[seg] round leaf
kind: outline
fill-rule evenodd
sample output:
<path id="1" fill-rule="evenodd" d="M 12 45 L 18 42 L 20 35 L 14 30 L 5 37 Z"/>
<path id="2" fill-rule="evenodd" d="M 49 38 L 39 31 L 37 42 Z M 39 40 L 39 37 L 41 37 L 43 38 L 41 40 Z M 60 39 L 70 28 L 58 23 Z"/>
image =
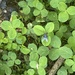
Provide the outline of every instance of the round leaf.
<path id="1" fill-rule="evenodd" d="M 47 47 L 43 46 L 41 46 L 40 48 L 39 46 L 38 53 L 40 56 L 47 56 L 49 53 L 49 49 Z"/>
<path id="2" fill-rule="evenodd" d="M 35 61 L 31 61 L 30 64 L 31 68 L 37 68 L 37 64 L 39 64 Z"/>
<path id="3" fill-rule="evenodd" d="M 3 60 L 7 60 L 8 58 L 9 57 L 5 54 L 3 54 L 2 58 Z"/>
<path id="4" fill-rule="evenodd" d="M 27 54 L 31 51 L 29 49 L 24 46 L 22 46 L 20 50 L 23 54 Z"/>
<path id="5" fill-rule="evenodd" d="M 68 44 L 73 48 L 74 47 L 75 49 L 75 37 L 70 36 L 68 40 Z"/>
<path id="6" fill-rule="evenodd" d="M 0 32 L 0 39 L 3 39 L 4 37 L 4 33 L 2 32 Z"/>
<path id="7" fill-rule="evenodd" d="M 41 16 L 42 18 L 47 16 L 48 15 L 48 11 L 46 9 L 42 9 L 44 10 L 41 10 Z"/>
<path id="8" fill-rule="evenodd" d="M 66 68 L 62 66 L 59 70 L 58 69 L 57 75 L 67 75 L 67 72 Z"/>
<path id="9" fill-rule="evenodd" d="M 7 65 L 10 67 L 14 66 L 14 61 L 13 60 L 9 60 L 8 62 L 7 60 Z"/>
<path id="10" fill-rule="evenodd" d="M 59 1 L 57 0 L 51 0 L 50 3 L 50 4 L 53 8 L 57 8 Z"/>
<path id="11" fill-rule="evenodd" d="M 32 61 L 38 61 L 39 57 L 38 53 L 32 51 L 30 54 L 29 60 Z"/>
<path id="12" fill-rule="evenodd" d="M 12 24 L 13 28 L 19 28 L 21 23 L 22 22 L 18 19 L 16 19 L 12 21 Z"/>
<path id="13" fill-rule="evenodd" d="M 49 36 L 45 37 L 47 36 L 44 34 L 41 39 L 41 41 L 44 46 L 48 46 L 51 42 L 51 37 Z"/>
<path id="14" fill-rule="evenodd" d="M 61 22 L 66 22 L 69 18 L 69 16 L 67 12 L 60 12 L 58 16 L 58 20 Z"/>
<path id="15" fill-rule="evenodd" d="M 53 11 L 50 11 L 47 16 L 47 19 L 51 21 L 56 21 L 57 19 L 57 13 Z"/>
<path id="16" fill-rule="evenodd" d="M 75 29 L 75 18 L 74 18 L 70 20 L 69 23 L 70 27 L 73 29 Z"/>
<path id="17" fill-rule="evenodd" d="M 61 41 L 59 37 L 55 36 L 54 36 L 51 41 L 51 46 L 55 48 L 60 48 L 61 44 Z"/>
<path id="18" fill-rule="evenodd" d="M 10 30 L 12 27 L 10 22 L 8 21 L 3 21 L 1 24 L 1 28 L 6 31 Z"/>
<path id="19" fill-rule="evenodd" d="M 5 71 L 6 75 L 11 75 L 12 71 L 11 68 L 10 68 L 7 66 L 6 65 Z"/>
<path id="20" fill-rule="evenodd" d="M 75 62 L 71 59 L 66 59 L 65 64 L 68 66 L 72 66 L 74 63 Z"/>
<path id="21" fill-rule="evenodd" d="M 75 15 L 75 6 L 71 6 L 67 8 L 67 11 L 69 15 Z"/>
<path id="22" fill-rule="evenodd" d="M 36 3 L 36 6 L 35 6 L 38 10 L 42 10 L 43 8 L 43 4 L 40 2 Z M 37 0 L 37 1 L 38 1 L 39 0 Z"/>
<path id="23" fill-rule="evenodd" d="M 28 69 L 27 73 L 29 74 L 27 75 L 34 75 L 35 72 L 34 69 Z"/>
<path id="24" fill-rule="evenodd" d="M 21 1 L 17 3 L 19 4 L 18 5 L 21 7 L 26 7 L 26 2 L 25 1 Z"/>
<path id="25" fill-rule="evenodd" d="M 16 38 L 16 42 L 19 44 L 24 44 L 26 40 L 26 37 L 24 35 L 23 37 L 21 33 L 18 33 Z"/>
<path id="26" fill-rule="evenodd" d="M 44 69 L 45 68 L 39 67 L 38 70 L 38 74 L 41 75 L 46 75 L 46 73 Z"/>
<path id="27" fill-rule="evenodd" d="M 45 29 L 47 33 L 52 32 L 54 29 L 54 23 L 52 22 L 50 22 L 46 24 Z"/>
<path id="28" fill-rule="evenodd" d="M 63 2 L 59 2 L 58 7 L 59 10 L 61 11 L 65 11 L 67 9 L 67 5 Z"/>
<path id="29" fill-rule="evenodd" d="M 22 30 L 22 34 L 26 34 L 27 32 L 27 31 L 26 27 L 23 27 Z"/>
<path id="30" fill-rule="evenodd" d="M 34 26 L 33 30 L 35 34 L 39 36 L 44 34 L 45 33 L 45 29 L 41 26 L 39 25 L 35 25 L 37 26 Z"/>
<path id="31" fill-rule="evenodd" d="M 75 71 L 75 63 L 72 67 L 72 70 Z"/>
<path id="32" fill-rule="evenodd" d="M 12 59 L 14 61 L 17 57 L 15 53 L 13 52 L 9 52 L 8 55 L 9 59 Z"/>
<path id="33" fill-rule="evenodd" d="M 37 50 L 37 46 L 33 43 L 32 43 L 28 45 L 28 48 L 33 51 L 36 52 Z"/>
<path id="34" fill-rule="evenodd" d="M 71 49 L 65 46 L 64 46 L 59 49 L 60 51 L 60 53 L 61 57 L 66 58 L 64 59 L 71 58 L 73 54 L 73 53 Z"/>
<path id="35" fill-rule="evenodd" d="M 17 34 L 16 30 L 14 29 L 12 29 L 7 32 L 9 39 L 15 39 Z"/>
<path id="36" fill-rule="evenodd" d="M 60 54 L 58 49 L 54 49 L 50 50 L 49 54 L 49 58 L 52 60 L 57 60 L 55 59 L 59 58 Z"/>
<path id="37" fill-rule="evenodd" d="M 22 62 L 18 59 L 16 59 L 15 62 L 15 64 L 20 65 L 21 63 Z"/>
<path id="38" fill-rule="evenodd" d="M 40 13 L 41 12 L 37 9 L 36 8 L 33 12 L 34 17 L 35 16 L 38 16 Z"/>
<path id="39" fill-rule="evenodd" d="M 47 66 L 47 58 L 44 56 L 43 56 L 39 58 L 39 67 L 46 68 Z"/>
<path id="40" fill-rule="evenodd" d="M 30 13 L 30 7 L 29 6 L 25 6 L 27 7 L 23 8 L 23 12 L 26 16 L 27 15 Z"/>

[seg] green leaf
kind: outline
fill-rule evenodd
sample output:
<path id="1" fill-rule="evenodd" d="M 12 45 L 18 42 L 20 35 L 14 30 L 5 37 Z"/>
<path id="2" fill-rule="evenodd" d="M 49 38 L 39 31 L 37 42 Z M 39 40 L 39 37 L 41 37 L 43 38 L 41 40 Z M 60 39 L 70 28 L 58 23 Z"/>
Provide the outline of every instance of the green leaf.
<path id="1" fill-rule="evenodd" d="M 66 32 L 67 30 L 67 26 L 66 25 L 62 25 L 59 30 L 61 32 Z"/>
<path id="2" fill-rule="evenodd" d="M 61 41 L 59 37 L 55 36 L 53 38 L 52 36 L 51 45 L 52 47 L 56 48 L 60 48 L 61 44 Z"/>
<path id="3" fill-rule="evenodd" d="M 38 10 L 42 10 L 43 8 L 43 4 L 40 2 L 36 3 L 36 6 L 35 6 Z"/>
<path id="4" fill-rule="evenodd" d="M 33 51 L 30 53 L 29 60 L 32 61 L 38 61 L 39 57 L 38 53 L 37 53 Z"/>
<path id="5" fill-rule="evenodd" d="M 49 36 L 46 37 L 45 34 L 44 34 L 41 39 L 41 41 L 44 46 L 48 46 L 51 42 L 51 37 Z"/>
<path id="6" fill-rule="evenodd" d="M 75 18 L 74 18 L 70 20 L 69 23 L 70 27 L 73 29 L 75 29 Z"/>
<path id="7" fill-rule="evenodd" d="M 4 33 L 2 32 L 0 32 L 0 39 L 3 39 L 4 37 Z"/>
<path id="8" fill-rule="evenodd" d="M 13 60 L 9 60 L 8 62 L 7 60 L 7 65 L 10 67 L 14 66 L 14 61 Z"/>
<path id="9" fill-rule="evenodd" d="M 26 37 L 24 35 L 23 37 L 21 33 L 18 33 L 16 38 L 16 42 L 19 44 L 24 44 L 26 40 Z"/>
<path id="10" fill-rule="evenodd" d="M 75 62 L 71 59 L 67 59 L 66 58 L 65 63 L 67 66 L 72 66 L 74 63 Z"/>
<path id="11" fill-rule="evenodd" d="M 17 33 L 15 29 L 12 29 L 8 31 L 7 34 L 10 40 L 11 39 L 15 39 L 17 35 Z"/>
<path id="12" fill-rule="evenodd" d="M 35 26 L 34 26 L 33 30 L 35 34 L 39 36 L 44 34 L 45 32 L 45 28 L 44 30 L 43 26 L 37 25 Z"/>
<path id="13" fill-rule="evenodd" d="M 27 7 L 25 6 L 27 5 L 25 1 L 21 1 L 17 3 L 19 4 L 18 5 L 23 8 L 23 7 Z"/>
<path id="14" fill-rule="evenodd" d="M 37 68 L 38 63 L 35 61 L 31 61 L 30 63 L 30 67 L 33 68 Z"/>
<path id="15" fill-rule="evenodd" d="M 18 19 L 16 19 L 12 21 L 12 24 L 13 28 L 19 28 L 21 23 L 22 22 Z"/>
<path id="16" fill-rule="evenodd" d="M 24 54 L 27 54 L 31 51 L 29 49 L 24 46 L 21 46 L 21 47 L 20 51 Z"/>
<path id="17" fill-rule="evenodd" d="M 68 72 L 71 74 L 74 72 L 71 67 L 68 69 Z"/>
<path id="18" fill-rule="evenodd" d="M 69 16 L 67 12 L 66 11 L 64 12 L 60 12 L 58 16 L 58 20 L 61 22 L 66 22 L 69 18 Z"/>
<path id="19" fill-rule="evenodd" d="M 45 72 L 44 68 L 40 67 L 38 69 L 38 74 L 41 75 L 46 75 L 46 70 Z"/>
<path id="20" fill-rule="evenodd" d="M 72 69 L 75 73 L 75 63 L 72 67 Z"/>
<path id="21" fill-rule="evenodd" d="M 34 7 L 34 4 L 36 4 L 34 3 L 35 0 L 27 0 L 28 4 L 30 7 Z M 36 0 L 37 1 L 37 0 Z M 36 3 L 37 3 L 37 2 Z"/>
<path id="22" fill-rule="evenodd" d="M 20 65 L 21 63 L 22 62 L 18 59 L 16 59 L 15 62 L 15 64 Z"/>
<path id="23" fill-rule="evenodd" d="M 73 32 L 72 30 L 72 34 L 75 38 L 75 29 Z"/>
<path id="24" fill-rule="evenodd" d="M 5 54 L 3 54 L 2 58 L 3 60 L 7 60 L 8 58 L 9 57 Z"/>
<path id="25" fill-rule="evenodd" d="M 58 7 L 59 10 L 61 11 L 65 11 L 67 9 L 67 5 L 63 2 L 59 2 Z"/>
<path id="26" fill-rule="evenodd" d="M 63 66 L 58 70 L 57 75 L 67 75 L 67 71 L 65 67 Z"/>
<path id="27" fill-rule="evenodd" d="M 51 21 L 56 21 L 57 19 L 57 13 L 53 11 L 50 11 L 47 16 L 47 19 Z"/>
<path id="28" fill-rule="evenodd" d="M 25 6 L 27 7 L 23 8 L 23 12 L 26 16 L 27 15 L 30 13 L 30 7 L 29 6 Z"/>
<path id="29" fill-rule="evenodd" d="M 71 58 L 73 54 L 73 53 L 71 49 L 65 46 L 64 46 L 60 48 L 59 47 L 61 57 L 66 58 L 64 59 Z"/>
<path id="30" fill-rule="evenodd" d="M 61 2 L 65 2 L 67 0 L 50 0 L 50 4 L 53 8 L 57 8 L 59 3 Z"/>
<path id="31" fill-rule="evenodd" d="M 62 38 L 63 36 L 63 32 L 61 31 L 57 31 L 56 34 L 59 38 Z"/>
<path id="32" fill-rule="evenodd" d="M 42 9 L 44 10 L 41 10 L 41 16 L 42 18 L 47 16 L 48 15 L 48 11 L 46 9 Z"/>
<path id="33" fill-rule="evenodd" d="M 5 75 L 11 75 L 12 71 L 10 67 L 9 69 L 9 66 L 5 64 L 3 64 L 2 67 L 2 69 L 5 73 Z"/>
<path id="34" fill-rule="evenodd" d="M 43 46 L 42 46 L 38 48 L 38 54 L 41 56 L 47 56 L 49 53 L 49 49 L 47 47 Z"/>
<path id="35" fill-rule="evenodd" d="M 12 59 L 14 61 L 17 57 L 15 53 L 13 52 L 9 52 L 8 55 L 9 59 Z"/>
<path id="36" fill-rule="evenodd" d="M 73 55 L 73 59 L 75 63 L 75 55 Z"/>
<path id="37" fill-rule="evenodd" d="M 35 16 L 38 16 L 40 13 L 41 12 L 37 9 L 36 8 L 33 12 L 34 17 Z"/>
<path id="38" fill-rule="evenodd" d="M 5 71 L 6 75 L 11 75 L 12 71 L 11 68 L 10 68 L 7 66 L 6 65 Z"/>
<path id="39" fill-rule="evenodd" d="M 27 31 L 26 27 L 23 27 L 22 30 L 22 34 L 26 34 L 27 32 Z"/>
<path id="40" fill-rule="evenodd" d="M 39 58 L 39 67 L 46 68 L 47 66 L 47 58 L 44 56 L 43 56 Z"/>
<path id="41" fill-rule="evenodd" d="M 28 69 L 27 73 L 29 74 L 27 75 L 34 75 L 35 72 L 34 69 Z"/>
<path id="42" fill-rule="evenodd" d="M 54 29 L 54 23 L 52 22 L 48 22 L 45 27 L 46 32 L 49 33 L 53 31 Z"/>
<path id="43" fill-rule="evenodd" d="M 58 21 L 54 21 L 54 31 L 55 31 L 59 30 L 59 26 L 60 26 Z"/>
<path id="44" fill-rule="evenodd" d="M 12 49 L 17 49 L 18 46 L 17 43 L 12 43 Z"/>
<path id="45" fill-rule="evenodd" d="M 59 1 L 57 0 L 51 0 L 50 3 L 50 4 L 53 8 L 57 8 Z"/>
<path id="46" fill-rule="evenodd" d="M 74 47 L 75 49 L 75 37 L 71 36 L 68 38 L 68 44 L 73 48 Z"/>
<path id="47" fill-rule="evenodd" d="M 37 50 L 37 46 L 33 43 L 29 44 L 28 43 L 28 48 L 33 51 L 36 52 Z"/>
<path id="48" fill-rule="evenodd" d="M 31 2 L 32 6 L 30 5 L 32 7 L 36 7 L 39 3 L 39 0 L 31 0 Z M 30 1 L 29 0 L 29 2 L 30 2 Z"/>
<path id="49" fill-rule="evenodd" d="M 75 15 L 75 6 L 71 6 L 67 8 L 67 11 L 69 15 Z"/>
<path id="50" fill-rule="evenodd" d="M 51 49 L 49 53 L 49 57 L 51 60 L 55 60 L 59 58 L 60 54 L 59 49 L 53 49 L 52 50 Z"/>
<path id="51" fill-rule="evenodd" d="M 1 28 L 6 31 L 11 30 L 12 27 L 10 22 L 8 21 L 3 21 L 1 24 Z"/>
<path id="52" fill-rule="evenodd" d="M 1 41 L 4 43 L 8 43 L 8 38 L 5 38 Z"/>

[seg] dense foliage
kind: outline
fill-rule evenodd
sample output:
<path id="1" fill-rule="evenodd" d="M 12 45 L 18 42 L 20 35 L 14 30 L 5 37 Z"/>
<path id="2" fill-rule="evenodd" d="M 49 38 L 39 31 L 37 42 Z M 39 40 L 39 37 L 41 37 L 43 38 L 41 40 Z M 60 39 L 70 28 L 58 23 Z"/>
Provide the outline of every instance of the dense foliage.
<path id="1" fill-rule="evenodd" d="M 19 11 L 17 13 L 16 11 L 12 12 L 9 22 L 8 20 L 1 21 L 3 22 L 0 25 L 0 75 L 38 75 L 48 75 L 53 63 L 49 63 L 52 62 L 54 62 L 61 57 L 65 59 L 64 63 L 59 69 L 57 73 L 57 75 L 66 75 L 73 74 L 75 71 L 75 0 L 22 0 L 17 3 L 19 7 Z"/>

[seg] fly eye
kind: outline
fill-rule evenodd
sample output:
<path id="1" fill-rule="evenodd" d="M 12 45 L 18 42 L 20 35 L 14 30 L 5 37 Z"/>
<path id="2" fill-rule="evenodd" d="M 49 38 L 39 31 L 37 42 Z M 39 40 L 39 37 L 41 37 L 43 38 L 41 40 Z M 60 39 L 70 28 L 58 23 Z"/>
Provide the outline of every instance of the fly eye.
<path id="1" fill-rule="evenodd" d="M 42 43 L 44 41 L 48 42 L 48 38 L 47 34 L 44 34 L 42 38 Z"/>

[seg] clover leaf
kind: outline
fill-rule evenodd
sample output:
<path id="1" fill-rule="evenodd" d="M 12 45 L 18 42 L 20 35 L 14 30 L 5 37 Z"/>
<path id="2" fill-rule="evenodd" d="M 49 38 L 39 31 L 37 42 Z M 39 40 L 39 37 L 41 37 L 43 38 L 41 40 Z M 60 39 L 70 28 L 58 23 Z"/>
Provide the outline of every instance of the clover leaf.
<path id="1" fill-rule="evenodd" d="M 60 12 L 58 16 L 58 20 L 61 22 L 66 22 L 69 18 L 69 16 L 67 12 L 66 11 L 64 12 Z"/>
<path id="2" fill-rule="evenodd" d="M 45 29 L 40 25 L 35 25 L 33 29 L 35 34 L 39 36 L 44 34 L 45 33 Z"/>
<path id="3" fill-rule="evenodd" d="M 69 15 L 75 15 L 74 11 L 75 13 L 75 6 L 71 6 L 67 8 L 67 11 Z"/>

